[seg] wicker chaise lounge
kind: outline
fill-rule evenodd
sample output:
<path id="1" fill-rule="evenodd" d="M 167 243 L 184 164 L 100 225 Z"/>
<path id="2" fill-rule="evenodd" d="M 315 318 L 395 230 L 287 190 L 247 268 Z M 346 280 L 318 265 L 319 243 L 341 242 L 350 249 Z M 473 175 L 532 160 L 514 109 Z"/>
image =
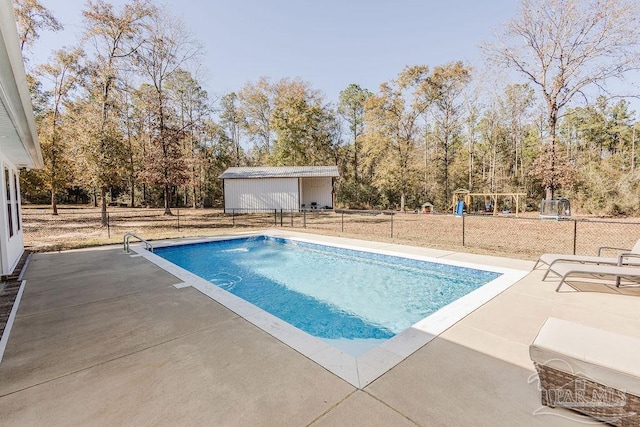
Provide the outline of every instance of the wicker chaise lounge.
<path id="1" fill-rule="evenodd" d="M 632 267 L 613 265 L 596 265 L 567 263 L 557 263 L 550 267 L 548 271 L 562 277 L 556 289 L 556 293 L 569 277 L 585 278 L 608 279 L 614 279 L 617 287 L 619 287 L 623 279 L 631 282 L 640 283 L 640 267 Z"/>
<path id="2" fill-rule="evenodd" d="M 640 426 L 640 366 L 637 362 L 640 358 L 640 339 L 633 338 L 555 318 L 547 318 L 530 347 L 530 356 L 538 373 L 540 384 L 542 405 L 550 407 L 562 407 L 580 412 L 602 421 L 618 426 Z"/>

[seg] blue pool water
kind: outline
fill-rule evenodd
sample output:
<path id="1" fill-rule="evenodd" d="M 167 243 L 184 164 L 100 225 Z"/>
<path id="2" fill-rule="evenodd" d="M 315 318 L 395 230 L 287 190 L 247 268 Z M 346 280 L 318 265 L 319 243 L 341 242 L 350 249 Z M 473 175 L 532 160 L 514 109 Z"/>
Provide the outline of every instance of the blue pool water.
<path id="1" fill-rule="evenodd" d="M 498 277 L 499 273 L 320 245 L 265 236 L 159 248 L 155 249 L 156 254 L 253 304 L 304 331 L 319 338 L 330 340 L 385 340 L 406 329 L 439 309 Z"/>

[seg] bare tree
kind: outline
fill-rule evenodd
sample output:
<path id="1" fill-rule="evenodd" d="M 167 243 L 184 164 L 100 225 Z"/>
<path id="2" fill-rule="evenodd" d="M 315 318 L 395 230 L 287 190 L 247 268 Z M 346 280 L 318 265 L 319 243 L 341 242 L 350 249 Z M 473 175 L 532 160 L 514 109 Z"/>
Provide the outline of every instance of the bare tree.
<path id="1" fill-rule="evenodd" d="M 39 133 L 48 137 L 43 138 L 43 152 L 45 159 L 45 181 L 51 192 L 51 203 L 53 215 L 58 215 L 57 206 L 57 191 L 65 187 L 68 181 L 68 165 L 65 161 L 65 145 L 61 133 L 63 110 L 63 106 L 81 79 L 82 71 L 79 63 L 83 52 L 79 49 L 61 50 L 55 52 L 51 62 L 40 66 L 37 70 L 39 76 L 50 81 L 52 85 L 49 95 L 50 102 L 49 113 L 50 121 L 48 120 L 40 126 Z"/>
<path id="2" fill-rule="evenodd" d="M 246 134 L 253 141 L 256 146 L 258 160 L 266 158 L 270 155 L 272 148 L 272 112 L 275 107 L 276 87 L 265 77 L 261 77 L 256 83 L 247 82 L 238 93 L 238 106 L 244 119 L 242 123 Z"/>
<path id="3" fill-rule="evenodd" d="M 400 209 L 404 211 L 407 197 L 416 185 L 419 173 L 414 163 L 416 139 L 420 133 L 420 120 L 433 100 L 428 96 L 424 96 L 429 84 L 427 65 L 407 67 L 398 75 L 397 79 L 381 85 L 379 94 L 369 96 L 365 104 L 367 128 L 367 146 L 364 151 L 368 163 L 375 163 L 375 180 L 379 188 L 396 193 L 400 195 Z"/>
<path id="4" fill-rule="evenodd" d="M 470 80 L 470 68 L 458 61 L 435 67 L 429 77 L 429 84 L 425 86 L 426 101 L 430 107 L 430 111 L 435 121 L 434 135 L 438 144 L 442 150 L 442 157 L 441 162 L 442 172 L 440 176 L 445 201 L 450 199 L 451 193 L 451 178 L 450 167 L 455 157 L 456 151 L 456 146 L 459 141 L 462 130 L 462 115 L 464 111 L 464 92 Z"/>
<path id="5" fill-rule="evenodd" d="M 35 41 L 40 37 L 40 30 L 61 31 L 63 28 L 62 24 L 58 21 L 52 13 L 37 0 L 14 0 L 14 10 L 20 43 L 23 54 L 25 50 L 32 46 Z"/>
<path id="6" fill-rule="evenodd" d="M 613 79 L 623 79 L 629 72 L 640 68 L 640 4 L 635 0 L 522 0 L 519 14 L 509 22 L 496 43 L 484 46 L 491 59 L 522 74 L 537 87 L 546 107 L 546 127 L 548 146 L 543 152 L 548 158 L 544 160 L 547 166 L 541 178 L 548 198 L 552 198 L 559 185 L 557 170 L 556 129 L 564 107 L 578 96 L 586 97 L 586 90 L 600 90 L 608 94 L 606 83 Z"/>
<path id="7" fill-rule="evenodd" d="M 87 29 L 85 36 L 92 46 L 94 56 L 90 65 L 91 77 L 88 81 L 88 89 L 93 99 L 97 101 L 95 105 L 99 109 L 94 141 L 98 145 L 89 149 L 91 161 L 101 194 L 102 204 L 102 224 L 107 226 L 107 210 L 106 195 L 108 186 L 113 185 L 118 178 L 118 169 L 124 165 L 124 144 L 116 129 L 117 120 L 121 115 L 111 113 L 118 107 L 113 94 L 123 69 L 127 66 L 124 60 L 131 58 L 137 47 L 136 38 L 143 30 L 145 22 L 155 11 L 154 7 L 145 0 L 134 0 L 119 10 L 114 10 L 112 5 L 102 0 L 94 1 L 89 0 L 83 14 Z"/>
<path id="8" fill-rule="evenodd" d="M 516 84 L 506 86 L 503 96 L 499 100 L 500 108 L 505 127 L 509 130 L 511 144 L 513 152 L 513 164 L 512 168 L 513 172 L 514 180 L 517 183 L 522 174 L 522 155 L 525 123 L 530 121 L 529 114 L 533 106 L 534 92 L 528 84 L 522 85 Z"/>
<path id="9" fill-rule="evenodd" d="M 163 186 L 164 192 L 164 206 L 166 215 L 172 215 L 170 208 L 170 188 L 175 185 L 182 184 L 186 179 L 181 151 L 179 146 L 183 130 L 171 122 L 172 116 L 168 103 L 169 99 L 165 86 L 168 79 L 198 57 L 201 51 L 200 45 L 196 42 L 180 21 L 171 18 L 167 11 L 161 11 L 154 16 L 148 31 L 135 55 L 135 61 L 140 71 L 148 80 L 155 94 L 154 111 L 153 148 L 155 149 L 150 158 L 154 160 L 146 164 L 146 176 L 149 181 Z"/>
<path id="10" fill-rule="evenodd" d="M 220 100 L 220 106 L 222 111 L 220 113 L 220 122 L 227 132 L 230 140 L 234 147 L 234 166 L 240 166 L 241 160 L 241 151 L 240 142 L 241 132 L 244 122 L 242 111 L 238 106 L 238 97 L 234 91 L 223 96 Z"/>
<path id="11" fill-rule="evenodd" d="M 189 170 L 191 191 L 185 186 L 184 197 L 184 206 L 188 204 L 189 193 L 191 193 L 192 208 L 196 208 L 199 204 L 197 190 L 200 180 L 198 174 L 201 162 L 202 141 L 212 109 L 212 105 L 207 92 L 201 86 L 196 76 L 184 70 L 179 70 L 170 76 L 166 86 L 169 97 L 178 110 L 179 120 L 179 128 L 184 130 L 184 153 L 187 158 L 186 163 Z"/>

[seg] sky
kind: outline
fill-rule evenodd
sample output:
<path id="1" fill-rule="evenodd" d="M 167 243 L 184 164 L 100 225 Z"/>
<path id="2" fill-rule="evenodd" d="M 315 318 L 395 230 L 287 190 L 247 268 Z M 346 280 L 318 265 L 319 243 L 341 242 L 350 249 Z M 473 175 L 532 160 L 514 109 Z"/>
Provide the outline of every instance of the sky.
<path id="1" fill-rule="evenodd" d="M 515 15 L 518 2 L 514 0 L 385 0 L 322 0 L 316 1 L 292 0 L 184 0 L 163 2 L 170 12 L 181 20 L 203 46 L 202 68 L 203 86 L 210 93 L 218 96 L 239 89 L 247 82 L 266 76 L 273 80 L 299 77 L 324 93 L 328 101 L 337 102 L 340 91 L 353 82 L 376 93 L 380 83 L 391 80 L 407 65 L 442 65 L 451 61 L 461 60 L 480 69 L 484 60 L 478 44 L 493 40 L 493 33 Z M 82 32 L 81 11 L 85 3 L 79 0 L 40 0 L 65 26 L 65 31 L 57 33 L 43 33 L 32 50 L 32 63 L 46 62 L 52 51 L 76 43 Z M 124 0 L 111 0 L 113 4 L 120 5 Z"/>

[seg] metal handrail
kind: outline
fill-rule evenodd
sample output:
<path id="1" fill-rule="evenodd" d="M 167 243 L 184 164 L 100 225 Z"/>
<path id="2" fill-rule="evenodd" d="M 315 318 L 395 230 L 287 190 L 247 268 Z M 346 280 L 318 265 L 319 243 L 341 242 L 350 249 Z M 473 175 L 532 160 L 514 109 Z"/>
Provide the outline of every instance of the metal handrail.
<path id="1" fill-rule="evenodd" d="M 150 251 L 153 252 L 154 248 L 153 247 L 148 241 L 141 237 L 133 233 L 126 233 L 124 236 L 124 250 L 126 253 L 130 253 L 129 247 L 130 245 L 128 240 L 132 237 L 138 238 L 137 239 L 145 244 L 145 248 Z"/>

